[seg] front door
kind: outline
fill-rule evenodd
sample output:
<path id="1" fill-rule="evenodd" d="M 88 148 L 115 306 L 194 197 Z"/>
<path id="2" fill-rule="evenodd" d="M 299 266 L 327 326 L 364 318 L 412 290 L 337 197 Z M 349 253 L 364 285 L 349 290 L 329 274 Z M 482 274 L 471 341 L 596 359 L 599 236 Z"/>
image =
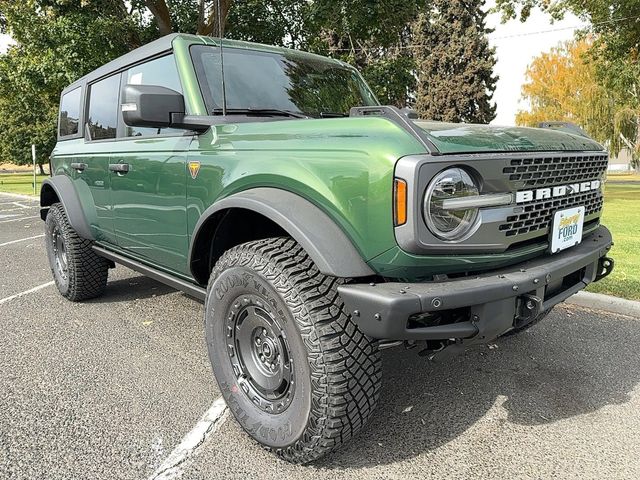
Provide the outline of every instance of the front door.
<path id="1" fill-rule="evenodd" d="M 188 275 L 187 256 L 188 249 L 186 211 L 186 181 L 187 175 L 186 160 L 188 148 L 193 136 L 182 130 L 131 127 L 123 124 L 120 116 L 119 141 L 113 143 L 109 167 L 111 171 L 111 190 L 113 206 L 113 215 L 118 246 L 144 261 L 160 268 Z M 158 85 L 182 92 L 174 57 L 170 54 L 133 67 L 122 73 L 121 90 L 127 84 Z"/>
<path id="2" fill-rule="evenodd" d="M 110 164 L 111 174 L 111 189 L 116 237 L 119 247 L 158 267 L 187 274 L 186 187 L 186 156 L 191 137 L 185 136 L 126 140 L 118 142 L 111 154 Z"/>

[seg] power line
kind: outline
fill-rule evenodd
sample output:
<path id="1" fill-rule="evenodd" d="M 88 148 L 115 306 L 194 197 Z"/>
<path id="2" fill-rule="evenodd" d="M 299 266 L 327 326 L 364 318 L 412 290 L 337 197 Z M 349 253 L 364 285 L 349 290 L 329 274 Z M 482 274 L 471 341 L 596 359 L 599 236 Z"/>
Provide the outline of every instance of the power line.
<path id="1" fill-rule="evenodd" d="M 507 35 L 499 37 L 493 37 L 489 35 L 489 40 L 497 40 L 528 36 L 554 32 L 558 31 L 579 29 L 580 28 L 591 27 L 608 24 L 615 23 L 628 20 L 640 19 L 640 15 L 638 16 L 634 16 L 612 19 L 606 21 L 591 23 L 585 23 L 581 25 L 574 26 L 568 27 L 562 27 L 551 29 L 537 31 L 531 32 L 526 32 L 517 34 Z"/>
<path id="2" fill-rule="evenodd" d="M 527 32 L 497 37 L 488 36 L 488 40 L 492 41 L 513 38 L 530 36 L 549 33 L 566 30 L 575 30 L 580 28 L 591 27 L 620 22 L 628 20 L 633 20 L 640 19 L 640 15 L 634 16 L 612 19 L 606 21 L 591 23 L 586 23 L 581 25 L 568 27 L 562 27 L 551 29 Z M 355 48 L 329 48 L 329 52 L 357 52 L 375 50 L 375 46 L 373 49 Z M 420 48 L 424 46 L 412 44 L 410 45 L 399 45 L 393 46 L 390 48 L 405 49 Z"/>

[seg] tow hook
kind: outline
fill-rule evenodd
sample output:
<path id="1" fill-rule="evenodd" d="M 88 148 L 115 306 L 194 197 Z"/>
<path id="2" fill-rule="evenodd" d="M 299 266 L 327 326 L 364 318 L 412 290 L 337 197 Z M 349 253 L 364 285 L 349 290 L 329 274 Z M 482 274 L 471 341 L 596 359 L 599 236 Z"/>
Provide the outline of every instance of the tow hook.
<path id="1" fill-rule="evenodd" d="M 614 260 L 609 257 L 604 256 L 599 259 L 598 264 L 598 270 L 594 281 L 598 281 L 610 274 L 614 267 Z"/>
<path id="2" fill-rule="evenodd" d="M 518 297 L 517 302 L 517 313 L 514 322 L 514 327 L 519 328 L 531 322 L 541 313 L 543 305 L 543 300 L 538 296 L 530 294 L 526 294 Z"/>

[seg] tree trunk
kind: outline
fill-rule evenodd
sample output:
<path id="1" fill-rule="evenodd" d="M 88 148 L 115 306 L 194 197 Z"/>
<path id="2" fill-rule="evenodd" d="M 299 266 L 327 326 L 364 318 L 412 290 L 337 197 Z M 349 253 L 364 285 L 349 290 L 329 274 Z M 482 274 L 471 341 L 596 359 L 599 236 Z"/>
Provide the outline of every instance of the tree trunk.
<path id="1" fill-rule="evenodd" d="M 163 36 L 173 32 L 169 10 L 166 4 L 165 0 L 145 0 L 145 4 L 152 14 L 158 26 L 160 34 Z"/>
<path id="2" fill-rule="evenodd" d="M 204 11 L 204 4 L 205 0 L 200 0 L 199 11 L 199 17 L 197 34 L 210 36 L 223 37 L 229 12 L 233 3 L 233 0 L 213 0 L 213 4 L 208 16 L 208 18 L 205 18 Z M 218 5 L 220 8 L 220 15 L 218 15 Z M 220 17 L 220 24 L 217 22 Z"/>
<path id="3" fill-rule="evenodd" d="M 38 164 L 39 170 L 39 174 L 42 175 L 46 175 L 45 170 L 44 172 L 43 164 L 39 163 Z"/>

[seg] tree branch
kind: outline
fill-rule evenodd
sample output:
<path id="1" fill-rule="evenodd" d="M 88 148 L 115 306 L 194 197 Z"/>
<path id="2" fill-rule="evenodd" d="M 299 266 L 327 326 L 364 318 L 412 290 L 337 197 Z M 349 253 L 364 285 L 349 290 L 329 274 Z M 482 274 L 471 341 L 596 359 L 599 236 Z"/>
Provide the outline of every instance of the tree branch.
<path id="1" fill-rule="evenodd" d="M 172 33 L 173 31 L 169 10 L 166 4 L 165 0 L 145 0 L 145 4 L 151 12 L 155 19 L 159 29 L 161 35 L 166 35 Z"/>
<path id="2" fill-rule="evenodd" d="M 198 24 L 198 34 L 202 35 L 223 37 L 227 18 L 233 2 L 233 0 L 219 0 L 221 25 L 218 25 L 218 0 L 214 0 L 213 5 L 209 13 L 208 19 L 204 22 Z"/>

